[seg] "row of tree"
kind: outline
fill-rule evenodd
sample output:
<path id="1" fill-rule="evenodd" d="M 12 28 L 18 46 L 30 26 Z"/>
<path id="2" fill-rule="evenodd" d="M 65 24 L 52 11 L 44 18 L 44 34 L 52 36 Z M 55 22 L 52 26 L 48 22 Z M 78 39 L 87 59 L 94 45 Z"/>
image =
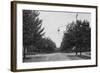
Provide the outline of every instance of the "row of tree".
<path id="1" fill-rule="evenodd" d="M 66 28 L 66 32 L 65 30 L 64 35 L 61 45 L 61 51 L 68 52 L 76 52 L 77 55 L 77 52 L 80 52 L 81 55 L 81 52 L 90 51 L 91 49 L 90 50 L 91 46 L 91 29 L 89 25 L 89 22 L 86 20 L 82 21 L 80 20 L 75 21 L 77 22 L 73 22 L 67 25 Z"/>
<path id="2" fill-rule="evenodd" d="M 42 20 L 38 17 L 40 13 L 38 12 L 40 11 L 32 10 L 23 10 L 23 57 L 26 58 L 24 57 L 28 54 L 33 55 L 31 54 L 41 53 L 45 53 L 54 52 L 56 47 L 55 43 L 50 39 L 48 38 L 43 38 L 44 34 L 45 34 L 44 29 L 42 26 Z"/>

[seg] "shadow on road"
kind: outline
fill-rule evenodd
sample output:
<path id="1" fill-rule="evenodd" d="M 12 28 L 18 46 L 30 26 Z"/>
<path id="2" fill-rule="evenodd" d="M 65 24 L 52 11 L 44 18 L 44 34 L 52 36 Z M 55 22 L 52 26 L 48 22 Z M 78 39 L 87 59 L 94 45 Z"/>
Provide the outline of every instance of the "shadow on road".
<path id="1" fill-rule="evenodd" d="M 83 55 L 67 55 L 71 60 L 75 60 L 86 59 L 91 59 L 91 57 Z"/>
<path id="2" fill-rule="evenodd" d="M 83 55 L 78 55 L 78 57 L 85 59 L 91 59 L 91 57 Z"/>

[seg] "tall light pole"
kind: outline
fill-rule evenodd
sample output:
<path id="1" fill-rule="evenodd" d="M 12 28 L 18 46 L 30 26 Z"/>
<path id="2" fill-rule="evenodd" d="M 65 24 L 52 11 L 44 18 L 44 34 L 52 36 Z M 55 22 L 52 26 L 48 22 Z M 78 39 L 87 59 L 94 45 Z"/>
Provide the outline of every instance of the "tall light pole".
<path id="1" fill-rule="evenodd" d="M 78 18 L 78 13 L 76 13 L 76 23 Z"/>

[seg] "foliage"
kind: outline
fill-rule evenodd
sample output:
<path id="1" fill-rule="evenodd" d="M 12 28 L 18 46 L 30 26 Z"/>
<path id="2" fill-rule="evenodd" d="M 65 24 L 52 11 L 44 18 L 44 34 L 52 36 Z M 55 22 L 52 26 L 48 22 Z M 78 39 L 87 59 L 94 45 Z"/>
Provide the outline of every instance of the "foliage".
<path id="1" fill-rule="evenodd" d="M 64 33 L 64 35 L 61 45 L 61 50 L 64 51 L 68 52 L 77 51 L 75 52 L 81 51 L 79 52 L 86 51 L 90 51 L 91 45 L 91 29 L 89 25 L 89 22 L 87 20 L 81 21 L 82 20 L 77 20 L 75 24 L 75 22 L 73 22 L 67 25 L 66 30 Z"/>
<path id="2" fill-rule="evenodd" d="M 40 43 L 38 48 L 39 48 L 43 49 L 40 51 L 43 53 L 49 53 L 54 52 L 56 48 L 56 44 L 49 38 L 42 38 L 44 39 L 40 40 L 41 44 Z"/>
<path id="3" fill-rule="evenodd" d="M 23 44 L 24 46 L 33 45 L 34 43 L 34 46 L 37 42 L 37 41 L 41 39 L 44 34 L 43 32 L 44 28 L 41 28 L 42 22 L 43 21 L 38 18 L 39 12 L 34 10 L 23 10 Z"/>
<path id="4" fill-rule="evenodd" d="M 39 11 L 33 10 L 23 10 L 23 44 L 24 48 L 23 53 L 24 51 L 24 57 L 26 53 L 27 54 L 31 54 L 30 55 L 38 53 L 55 52 L 54 51 L 54 50 L 56 47 L 55 43 L 50 39 L 48 38 L 43 38 L 43 37 L 45 33 L 43 32 L 44 30 L 44 28 L 42 28 L 42 20 L 40 20 L 38 16 L 39 16 L 40 12 L 39 14 Z"/>
<path id="5" fill-rule="evenodd" d="M 23 44 L 24 48 L 23 46 L 24 50 L 23 49 L 25 55 L 25 52 L 29 52 L 28 53 L 35 51 L 33 52 L 38 52 L 40 50 L 42 50 L 37 48 L 40 40 L 42 40 L 42 36 L 46 33 L 42 32 L 44 31 L 44 28 L 42 28 L 42 19 L 41 21 L 38 17 L 40 13 L 38 12 L 40 11 L 32 10 L 23 10 Z"/>

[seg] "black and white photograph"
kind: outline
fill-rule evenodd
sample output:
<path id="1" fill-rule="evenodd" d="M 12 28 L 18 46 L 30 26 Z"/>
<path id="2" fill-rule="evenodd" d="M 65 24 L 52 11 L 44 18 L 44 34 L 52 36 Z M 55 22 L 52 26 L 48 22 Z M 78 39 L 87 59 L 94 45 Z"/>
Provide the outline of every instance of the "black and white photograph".
<path id="1" fill-rule="evenodd" d="M 91 19 L 91 13 L 79 12 L 81 13 L 75 12 L 70 12 L 64 11 L 66 12 L 54 11 L 50 11 L 40 10 L 42 11 L 36 10 L 23 10 L 23 62 L 35 62 L 48 61 L 52 61 L 75 60 L 84 60 L 91 59 L 91 23 L 90 25 Z"/>
<path id="2" fill-rule="evenodd" d="M 52 3 L 31 2 L 26 2 L 14 1 L 12 3 L 12 8 L 11 13 L 12 11 L 11 20 L 11 67 L 12 71 L 25 71 L 38 70 L 59 69 L 87 67 L 93 67 L 97 66 L 97 6 L 79 5 L 66 4 Z"/>

